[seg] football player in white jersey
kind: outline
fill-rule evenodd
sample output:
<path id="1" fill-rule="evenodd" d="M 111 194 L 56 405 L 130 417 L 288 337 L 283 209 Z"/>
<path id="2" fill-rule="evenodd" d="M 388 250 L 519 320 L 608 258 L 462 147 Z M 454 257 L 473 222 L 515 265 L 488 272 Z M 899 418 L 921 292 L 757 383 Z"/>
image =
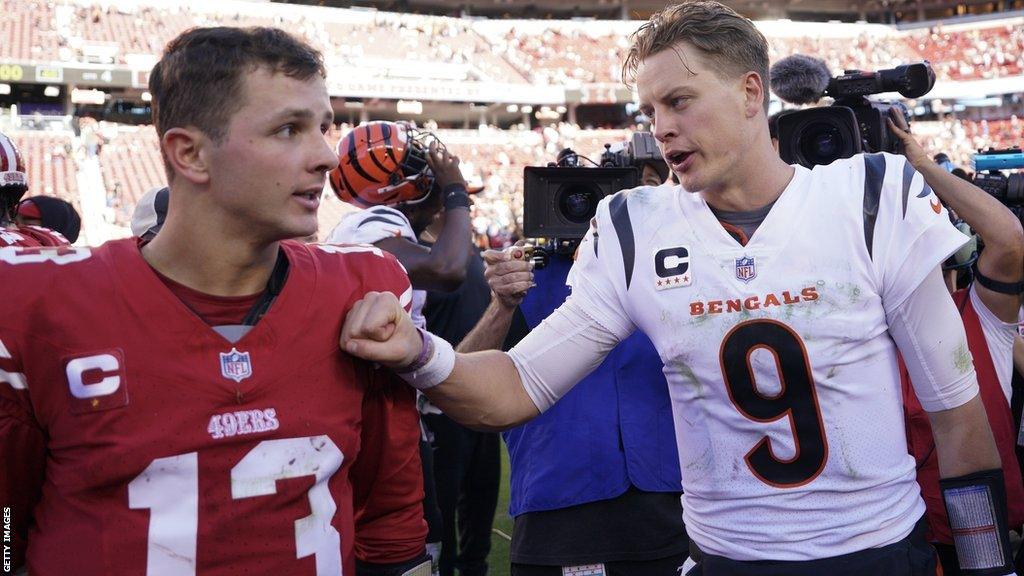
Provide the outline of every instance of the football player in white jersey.
<path id="1" fill-rule="evenodd" d="M 471 246 L 469 198 L 465 181 L 459 169 L 459 159 L 448 151 L 432 133 L 417 130 L 409 124 L 379 121 L 362 124 L 352 129 L 336 144 L 340 164 L 329 173 L 329 182 L 340 200 L 362 209 L 347 213 L 329 235 L 328 242 L 373 244 L 395 255 L 406 269 L 414 283 L 412 319 L 419 328 L 427 325 L 422 312 L 428 289 L 451 291 L 462 285 Z M 445 220 L 437 239 L 431 248 L 418 243 L 418 236 L 440 215 Z"/>
<path id="2" fill-rule="evenodd" d="M 811 170 L 782 163 L 771 144 L 767 122 L 768 44 L 751 22 L 717 2 L 699 1 L 668 7 L 637 32 L 624 68 L 635 77 L 642 111 L 652 119 L 652 130 L 681 187 L 641 187 L 604 198 L 570 276 L 572 297 L 512 351 L 457 355 L 436 338 L 416 331 L 392 295 L 369 295 L 347 322 L 340 343 L 350 352 L 405 371 L 405 379 L 422 390 L 453 419 L 482 428 L 502 428 L 522 422 L 553 404 L 618 342 L 639 328 L 652 339 L 664 363 L 673 404 L 682 475 L 684 516 L 698 562 L 689 575 L 922 575 L 935 573 L 935 553 L 923 539 L 923 504 L 906 444 L 896 354 L 902 353 L 935 435 L 944 495 L 966 574 L 1012 574 L 1000 461 L 985 414 L 962 324 L 943 282 L 940 264 L 968 239 L 954 229 L 932 188 L 950 184 L 942 179 L 927 182 L 900 155 L 862 154 Z M 518 262 L 501 262 L 502 272 L 517 270 Z"/>

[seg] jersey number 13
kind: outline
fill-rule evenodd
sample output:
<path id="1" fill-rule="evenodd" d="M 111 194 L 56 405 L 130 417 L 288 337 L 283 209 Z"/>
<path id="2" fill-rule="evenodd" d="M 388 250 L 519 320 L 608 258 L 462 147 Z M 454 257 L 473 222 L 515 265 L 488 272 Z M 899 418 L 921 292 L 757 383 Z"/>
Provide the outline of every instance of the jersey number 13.
<path id="1" fill-rule="evenodd" d="M 344 457 L 337 445 L 327 436 L 267 440 L 260 442 L 230 470 L 231 494 L 234 500 L 275 494 L 277 480 L 314 475 L 315 481 L 307 494 L 312 514 L 294 521 L 296 558 L 315 556 L 317 576 L 336 576 L 342 573 L 340 535 L 330 523 L 337 509 L 327 483 L 341 465 Z M 129 506 L 133 509 L 150 509 L 150 517 L 146 576 L 194 576 L 196 572 L 199 488 L 198 483 L 198 453 L 191 453 L 156 459 L 129 484 Z"/>

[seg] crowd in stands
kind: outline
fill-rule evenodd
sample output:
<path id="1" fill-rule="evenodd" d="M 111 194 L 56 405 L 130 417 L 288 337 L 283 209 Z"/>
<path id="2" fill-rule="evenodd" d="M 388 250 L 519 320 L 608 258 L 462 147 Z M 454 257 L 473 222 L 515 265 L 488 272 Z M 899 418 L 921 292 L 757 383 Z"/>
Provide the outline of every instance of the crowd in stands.
<path id="1" fill-rule="evenodd" d="M 12 130 L 4 132 L 17 144 L 26 163 L 27 177 L 32 184 L 28 196 L 39 195 L 56 196 L 70 203 L 80 212 L 79 189 L 77 180 L 78 163 L 75 151 L 75 138 L 70 132 L 61 132 L 26 130 Z"/>
<path id="2" fill-rule="evenodd" d="M 436 135 L 462 160 L 463 170 L 471 184 L 483 185 L 483 190 L 474 196 L 473 227 L 480 245 L 501 246 L 509 244 L 521 235 L 523 200 L 523 169 L 528 166 L 544 166 L 553 161 L 562 148 L 571 148 L 597 164 L 606 144 L 622 143 L 630 138 L 632 130 L 590 130 L 564 122 L 535 130 L 503 130 L 495 128 L 476 130 L 435 130 Z M 137 200 L 148 190 L 165 184 L 166 179 L 155 132 L 151 126 L 127 126 L 101 122 L 95 129 L 101 143 L 97 151 L 104 186 L 107 192 L 108 215 L 112 224 L 126 227 Z M 33 194 L 57 195 L 79 207 L 77 172 L 79 159 L 88 155 L 85 139 L 70 132 L 56 132 L 21 130 L 8 133 L 19 144 L 29 167 Z M 1020 146 L 1024 130 L 1024 120 L 1014 116 L 1008 119 L 989 121 L 946 120 L 914 123 L 914 133 L 931 153 L 947 153 L 955 164 L 972 173 L 971 154 L 980 148 Z M 324 197 L 321 208 L 321 236 L 326 235 L 345 211 L 352 209 L 329 194 Z M 343 125 L 327 135 L 331 140 L 340 138 L 351 127 Z"/>
<path id="3" fill-rule="evenodd" d="M 937 76 L 941 79 L 966 80 L 1001 78 L 1024 74 L 1024 25 L 1019 22 L 988 28 L 978 28 L 953 32 L 944 31 L 942 27 L 935 27 L 923 32 L 915 32 L 910 35 L 917 43 L 916 50 L 935 65 Z"/>
<path id="4" fill-rule="evenodd" d="M 343 67 L 352 77 L 436 79 L 446 81 L 479 81 L 526 85 L 618 84 L 623 53 L 628 46 L 628 25 L 589 26 L 563 22 L 510 23 L 500 28 L 465 19 L 261 4 L 248 9 L 228 2 L 211 8 L 199 3 L 125 6 L 81 0 L 0 0 L 0 60 L 129 63 L 159 54 L 167 40 L 193 25 L 267 25 L 283 27 L 305 38 L 324 51 L 329 67 Z M 944 28 L 940 25 L 905 31 L 866 26 L 861 34 L 829 35 L 825 24 L 820 35 L 784 35 L 767 30 L 773 61 L 795 52 L 819 56 L 836 72 L 851 68 L 872 70 L 921 59 L 931 60 L 940 79 L 969 80 L 1024 75 L 1024 21 Z M 523 167 L 551 163 L 561 149 L 568 147 L 597 162 L 606 143 L 622 142 L 630 137 L 630 130 L 591 130 L 563 122 L 531 131 L 522 129 L 438 130 L 438 135 L 461 159 L 469 177 L 485 187 L 476 197 L 473 224 L 482 244 L 504 245 L 521 232 Z M 140 195 L 166 181 L 154 129 L 82 120 L 80 133 L 21 130 L 10 135 L 21 145 L 30 167 L 34 193 L 59 195 L 78 206 L 77 164 L 84 157 L 98 156 L 111 224 L 125 225 Z M 955 163 L 970 170 L 970 154 L 981 147 L 1020 145 L 1024 127 L 1017 117 L 996 121 L 947 120 L 915 124 L 915 132 L 933 152 L 946 152 Z M 324 234 L 347 207 L 330 197 L 322 206 Z M 337 140 L 350 127 L 343 125 L 328 136 Z"/>
<path id="5" fill-rule="evenodd" d="M 913 127 L 915 134 L 926 148 L 934 153 L 943 152 L 947 154 L 955 165 L 962 167 L 972 173 L 971 156 L 980 149 L 996 148 L 1001 149 L 1024 145 L 1024 121 L 1015 115 L 1008 119 L 971 121 L 948 119 L 935 122 L 916 122 Z"/>
<path id="6" fill-rule="evenodd" d="M 328 54 L 328 61 L 376 77 L 420 76 L 424 74 L 424 65 L 429 65 L 428 76 L 459 81 L 483 80 L 524 84 L 528 81 L 509 61 L 502 57 L 500 51 L 474 32 L 469 22 L 450 18 L 427 17 L 404 14 L 377 13 L 372 20 L 365 22 L 326 22 L 322 24 L 323 33 L 314 37 Z"/>
<path id="7" fill-rule="evenodd" d="M 490 81 L 516 84 L 569 85 L 618 82 L 622 58 L 632 26 L 590 28 L 576 24 L 553 22 L 543 28 L 510 26 L 499 34 L 473 21 L 442 17 L 333 10 L 328 13 L 281 4 L 263 4 L 258 14 L 233 5 L 202 8 L 201 3 L 155 6 L 76 3 L 72 0 L 0 0 L 5 17 L 0 23 L 0 58 L 46 61 L 103 61 L 124 65 L 134 56 L 156 56 L 168 40 L 189 27 L 213 25 L 278 25 L 304 37 L 326 53 L 329 64 L 380 77 L 402 76 L 467 81 Z M 767 30 L 773 58 L 798 52 L 823 57 L 835 73 L 851 68 L 871 70 L 926 58 L 935 65 L 939 80 L 973 80 L 1024 74 L 1024 26 L 1019 20 L 950 29 L 941 26 L 903 31 L 873 29 L 857 36 L 829 36 L 829 25 L 821 25 L 818 34 L 784 37 Z"/>
<path id="8" fill-rule="evenodd" d="M 152 126 L 130 127 L 112 125 L 104 123 L 104 128 L 99 133 L 104 142 L 99 152 L 100 166 L 105 188 L 107 192 L 107 205 L 113 212 L 112 216 L 115 223 L 125 225 L 129 222 L 136 203 L 145 192 L 154 187 L 165 185 L 167 179 L 162 159 L 160 155 L 158 139 L 155 131 Z"/>
<path id="9" fill-rule="evenodd" d="M 517 68 L 526 72 L 533 83 L 552 85 L 575 85 L 591 83 L 613 83 L 619 81 L 622 56 L 628 48 L 628 37 L 624 34 L 614 34 L 592 35 L 580 29 L 560 30 L 555 26 L 538 33 L 532 33 L 511 27 L 502 38 L 495 40 L 495 44 L 500 47 L 507 57 Z"/>

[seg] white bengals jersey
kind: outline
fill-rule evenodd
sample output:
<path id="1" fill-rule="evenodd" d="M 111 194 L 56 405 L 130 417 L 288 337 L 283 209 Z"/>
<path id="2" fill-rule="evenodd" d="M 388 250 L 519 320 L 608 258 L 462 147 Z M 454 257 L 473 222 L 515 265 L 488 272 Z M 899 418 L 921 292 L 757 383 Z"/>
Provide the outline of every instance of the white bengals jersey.
<path id="1" fill-rule="evenodd" d="M 684 518 L 689 535 L 704 552 L 739 560 L 805 560 L 825 558 L 890 544 L 906 537 L 925 510 L 906 445 L 895 344 L 888 333 L 886 314 L 902 303 L 931 271 L 967 240 L 952 225 L 937 198 L 902 156 L 862 155 L 811 170 L 796 165 L 795 176 L 745 247 L 722 227 L 700 195 L 669 186 L 635 188 L 604 199 L 570 276 L 574 300 L 621 339 L 637 328 L 649 335 L 663 360 L 673 406 L 683 485 Z"/>
<path id="2" fill-rule="evenodd" d="M 403 237 L 417 244 L 417 238 L 407 217 L 399 210 L 385 206 L 379 206 L 352 212 L 345 215 L 332 231 L 327 239 L 327 243 L 348 244 L 373 244 L 384 239 L 394 237 Z M 414 289 L 412 293 L 412 305 L 411 318 L 417 327 L 426 329 L 426 321 L 422 312 L 427 296 L 427 291 Z"/>

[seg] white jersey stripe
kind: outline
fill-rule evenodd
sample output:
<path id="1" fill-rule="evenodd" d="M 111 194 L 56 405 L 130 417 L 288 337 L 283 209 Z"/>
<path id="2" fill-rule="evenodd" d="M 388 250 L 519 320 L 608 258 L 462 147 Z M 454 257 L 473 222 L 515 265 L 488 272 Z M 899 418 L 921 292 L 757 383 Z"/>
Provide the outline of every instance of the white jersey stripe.
<path id="1" fill-rule="evenodd" d="M 8 384 L 13 388 L 17 390 L 27 390 L 27 379 L 23 373 L 13 372 L 8 372 L 0 368 L 0 381 Z"/>

